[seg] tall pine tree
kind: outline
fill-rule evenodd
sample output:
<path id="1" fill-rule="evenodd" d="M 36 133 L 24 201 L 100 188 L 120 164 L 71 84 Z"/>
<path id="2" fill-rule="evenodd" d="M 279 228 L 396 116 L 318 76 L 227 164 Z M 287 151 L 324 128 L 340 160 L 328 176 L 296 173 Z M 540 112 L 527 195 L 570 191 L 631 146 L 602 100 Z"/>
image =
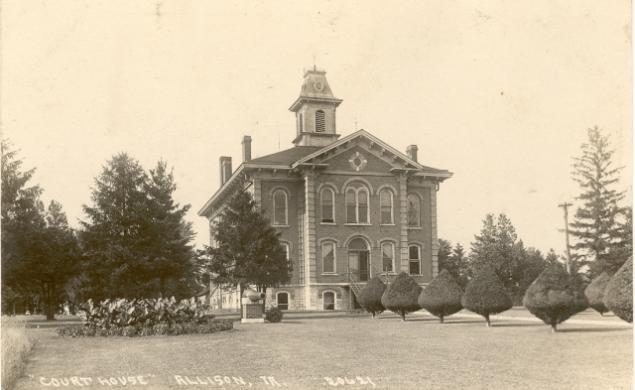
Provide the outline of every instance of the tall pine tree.
<path id="1" fill-rule="evenodd" d="M 571 233 L 577 239 L 573 247 L 577 261 L 584 265 L 589 265 L 590 277 L 593 278 L 603 272 L 615 273 L 625 260 L 611 255 L 611 251 L 616 250 L 616 243 L 619 232 L 618 217 L 622 210 L 619 205 L 620 201 L 624 198 L 624 192 L 619 191 L 614 188 L 618 181 L 621 167 L 615 167 L 613 160 L 614 151 L 611 147 L 609 136 L 604 134 L 597 126 L 587 130 L 587 141 L 581 145 L 581 156 L 574 159 L 572 177 L 580 185 L 582 192 L 577 198 L 581 203 L 576 211 Z"/>
<path id="2" fill-rule="evenodd" d="M 119 297 L 154 297 L 162 295 L 188 296 L 192 291 L 191 279 L 193 255 L 190 243 L 193 237 L 190 224 L 183 219 L 189 207 L 176 204 L 172 197 L 176 187 L 172 173 L 168 172 L 166 162 L 160 162 L 147 175 L 139 162 L 122 152 L 110 160 L 96 179 L 92 194 L 92 205 L 83 207 L 88 219 L 82 222 L 83 228 L 81 237 L 86 256 L 85 278 L 89 297 L 96 299 Z"/>

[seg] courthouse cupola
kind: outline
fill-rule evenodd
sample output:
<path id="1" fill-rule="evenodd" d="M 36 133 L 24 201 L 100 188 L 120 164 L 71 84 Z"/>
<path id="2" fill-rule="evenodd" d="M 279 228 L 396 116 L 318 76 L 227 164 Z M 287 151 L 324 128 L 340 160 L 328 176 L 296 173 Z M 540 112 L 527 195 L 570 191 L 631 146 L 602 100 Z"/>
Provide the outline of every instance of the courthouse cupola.
<path id="1" fill-rule="evenodd" d="M 318 69 L 314 66 L 313 69 L 306 71 L 301 89 L 300 95 L 289 109 L 296 114 L 296 137 L 293 142 L 296 146 L 325 146 L 335 141 L 340 136 L 336 132 L 336 109 L 343 100 L 334 97 L 325 76 L 326 72 Z"/>

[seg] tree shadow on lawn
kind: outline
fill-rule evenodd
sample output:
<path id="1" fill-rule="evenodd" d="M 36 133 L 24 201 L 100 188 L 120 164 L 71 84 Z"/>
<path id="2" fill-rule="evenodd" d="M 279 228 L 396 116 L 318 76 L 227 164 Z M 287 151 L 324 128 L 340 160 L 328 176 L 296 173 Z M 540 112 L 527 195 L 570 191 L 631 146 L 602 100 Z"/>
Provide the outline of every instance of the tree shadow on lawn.
<path id="1" fill-rule="evenodd" d="M 599 328 L 570 328 L 558 329 L 556 333 L 574 333 L 597 332 L 610 332 L 627 331 L 632 330 L 632 328 L 612 327 L 603 327 Z"/>
<path id="2" fill-rule="evenodd" d="M 520 323 L 522 322 L 504 323 L 497 323 L 493 322 L 491 327 L 532 327 L 545 326 L 545 324 L 536 322 L 526 322 Z"/>

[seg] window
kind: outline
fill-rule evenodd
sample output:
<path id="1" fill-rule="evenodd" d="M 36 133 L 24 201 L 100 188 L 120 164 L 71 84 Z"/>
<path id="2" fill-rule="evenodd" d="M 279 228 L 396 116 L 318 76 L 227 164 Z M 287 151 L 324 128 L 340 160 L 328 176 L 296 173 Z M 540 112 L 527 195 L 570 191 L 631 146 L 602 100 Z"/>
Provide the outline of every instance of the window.
<path id="1" fill-rule="evenodd" d="M 409 273 L 412 275 L 421 275 L 421 251 L 419 245 L 409 245 Z"/>
<path id="2" fill-rule="evenodd" d="M 325 130 L 325 114 L 323 110 L 317 110 L 315 114 L 315 128 L 316 132 L 324 132 Z"/>
<path id="3" fill-rule="evenodd" d="M 393 193 L 388 189 L 382 189 L 380 192 L 380 211 L 381 215 L 380 222 L 382 224 L 394 224 L 393 217 Z"/>
<path id="4" fill-rule="evenodd" d="M 275 225 L 287 225 L 287 194 L 283 190 L 279 189 L 273 193 L 274 224 Z"/>
<path id="5" fill-rule="evenodd" d="M 324 310 L 335 310 L 335 293 L 331 291 L 328 291 L 323 293 L 323 304 Z"/>
<path id="6" fill-rule="evenodd" d="M 346 213 L 346 222 L 354 224 L 358 223 L 361 224 L 369 224 L 369 199 L 368 190 L 364 187 L 360 187 L 358 188 L 348 188 L 345 193 Z"/>
<path id="7" fill-rule="evenodd" d="M 390 242 L 385 242 L 381 244 L 382 258 L 382 268 L 383 272 L 394 272 L 394 244 Z"/>
<path id="8" fill-rule="evenodd" d="M 290 247 L 288 243 L 282 242 L 281 243 L 281 244 L 285 253 L 286 259 L 289 260 L 290 258 Z"/>
<path id="9" fill-rule="evenodd" d="M 334 216 L 334 193 L 332 189 L 328 188 L 324 188 L 321 192 L 321 209 L 322 213 L 321 218 L 322 216 L 321 222 L 326 223 L 335 223 Z"/>
<path id="10" fill-rule="evenodd" d="M 277 307 L 281 310 L 288 310 L 289 306 L 289 294 L 286 292 L 278 292 L 277 295 Z"/>
<path id="11" fill-rule="evenodd" d="M 413 194 L 409 194 L 407 197 L 408 203 L 408 226 L 412 226 L 417 227 L 421 225 L 421 220 L 420 216 L 421 210 L 420 199 L 417 195 Z"/>
<path id="12" fill-rule="evenodd" d="M 324 242 L 321 246 L 321 252 L 323 268 L 322 271 L 324 273 L 335 273 L 335 243 L 331 242 Z"/>

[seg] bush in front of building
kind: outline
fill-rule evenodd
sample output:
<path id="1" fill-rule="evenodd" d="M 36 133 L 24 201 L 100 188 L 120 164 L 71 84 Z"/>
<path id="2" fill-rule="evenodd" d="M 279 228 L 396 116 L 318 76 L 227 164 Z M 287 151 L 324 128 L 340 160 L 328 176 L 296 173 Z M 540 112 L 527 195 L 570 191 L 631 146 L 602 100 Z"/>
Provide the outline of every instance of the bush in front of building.
<path id="1" fill-rule="evenodd" d="M 575 275 L 571 275 L 566 271 L 562 265 L 556 264 L 543 271 L 529 287 L 526 292 L 523 301 L 524 306 L 534 315 L 542 320 L 546 324 L 551 326 L 554 333 L 557 329 L 557 325 L 563 322 L 575 314 L 588 308 L 588 302 Z"/>
<path id="2" fill-rule="evenodd" d="M 433 315 L 438 317 L 442 324 L 444 321 L 444 317 L 454 314 L 462 309 L 461 299 L 463 292 L 460 286 L 449 272 L 444 268 L 437 276 L 421 293 L 418 299 L 419 305 Z"/>
<path id="3" fill-rule="evenodd" d="M 381 299 L 382 305 L 387 309 L 399 315 L 404 322 L 405 320 L 405 315 L 411 312 L 421 309 L 418 302 L 418 298 L 421 292 L 421 288 L 412 277 L 404 272 L 401 272 L 392 283 L 388 285 Z"/>
<path id="4" fill-rule="evenodd" d="M 381 313 L 386 309 L 381 301 L 386 288 L 386 286 L 382 280 L 377 276 L 373 277 L 359 293 L 358 302 L 362 308 L 371 314 L 374 319 L 377 315 Z"/>
<path id="5" fill-rule="evenodd" d="M 233 320 L 227 319 L 214 319 L 206 323 L 190 322 L 168 324 L 170 323 L 159 323 L 152 326 L 144 326 L 138 325 L 134 326 L 112 327 L 108 329 L 98 328 L 89 325 L 79 326 L 67 326 L 57 328 L 57 332 L 60 336 L 67 337 L 114 337 L 118 336 L 129 337 L 143 336 L 164 335 L 206 334 L 233 329 Z"/>
<path id="6" fill-rule="evenodd" d="M 272 307 L 265 311 L 265 319 L 269 322 L 276 323 L 281 322 L 281 321 L 283 317 L 283 313 L 279 308 L 275 307 Z"/>
<path id="7" fill-rule="evenodd" d="M 476 275 L 468 284 L 461 300 L 462 306 L 467 309 L 484 317 L 489 328 L 491 326 L 490 315 L 500 313 L 511 308 L 513 304 L 511 298 L 507 293 L 502 283 L 492 268 L 488 266 L 483 266 L 476 274 Z"/>
<path id="8" fill-rule="evenodd" d="M 609 282 L 605 291 L 604 302 L 607 308 L 613 312 L 617 316 L 623 320 L 632 323 L 633 317 L 633 292 L 632 288 L 633 278 L 633 260 L 631 256 L 613 276 Z"/>
<path id="9" fill-rule="evenodd" d="M 602 315 L 609 311 L 604 302 L 604 297 L 606 288 L 611 278 L 606 272 L 603 272 L 590 283 L 587 287 L 584 292 L 587 299 L 590 307 L 597 311 Z"/>

